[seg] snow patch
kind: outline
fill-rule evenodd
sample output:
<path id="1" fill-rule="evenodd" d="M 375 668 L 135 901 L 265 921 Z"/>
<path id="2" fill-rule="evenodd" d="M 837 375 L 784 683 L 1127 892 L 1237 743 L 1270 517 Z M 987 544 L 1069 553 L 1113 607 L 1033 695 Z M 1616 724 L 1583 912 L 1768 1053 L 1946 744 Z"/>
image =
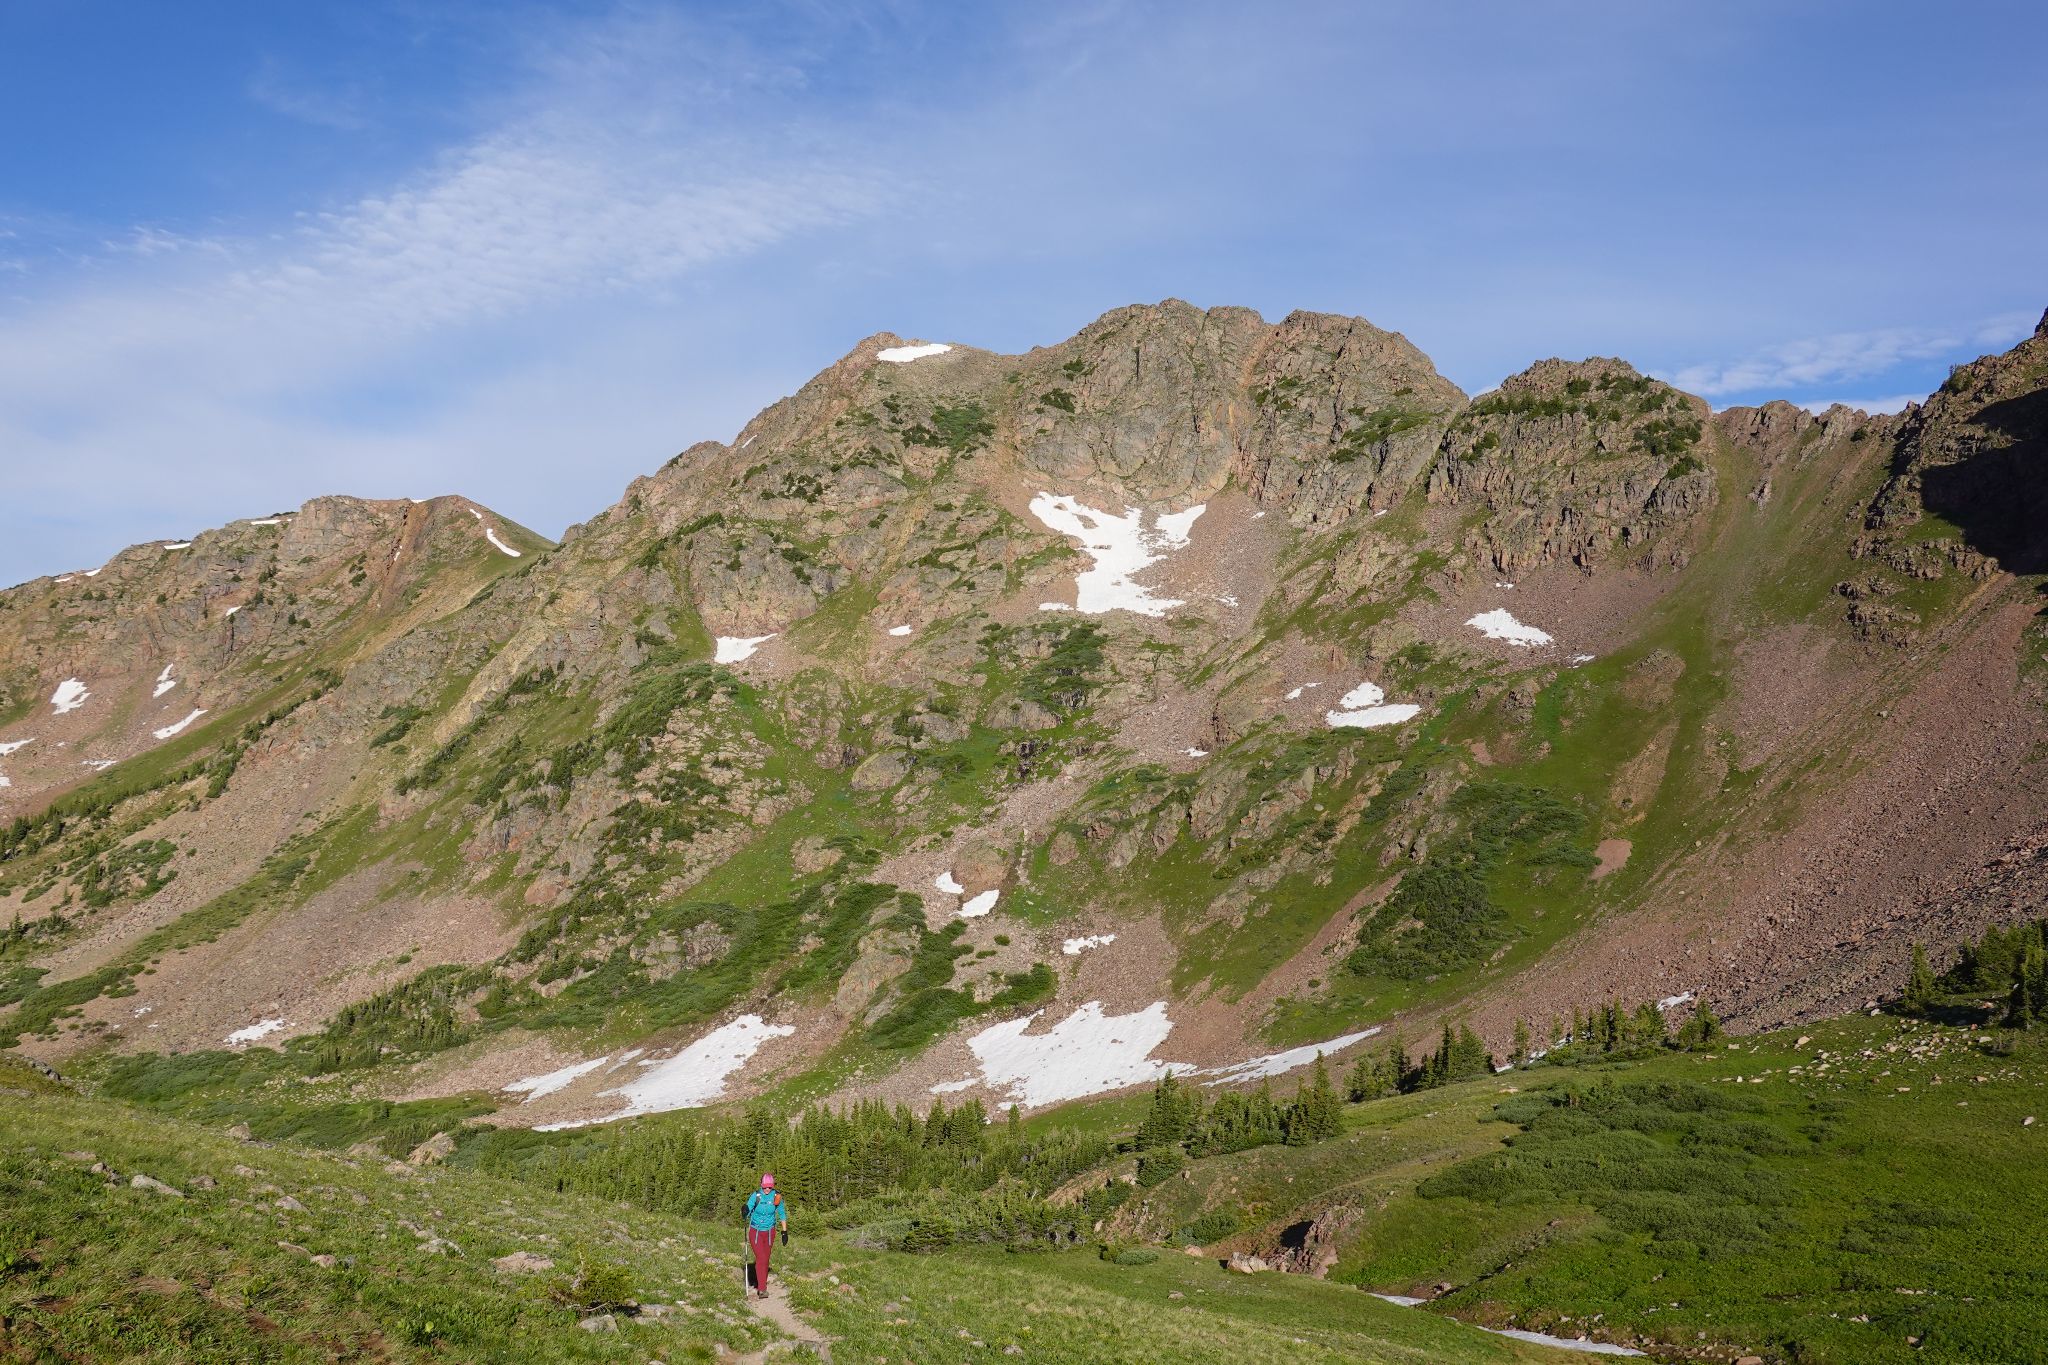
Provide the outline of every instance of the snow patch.
<path id="1" fill-rule="evenodd" d="M 724 664 L 740 662 L 752 656 L 763 643 L 777 637 L 775 633 L 758 637 L 717 637 L 713 662 Z"/>
<path id="2" fill-rule="evenodd" d="M 251 519 L 246 524 L 253 526 L 272 526 L 282 524 L 283 518 L 274 518 Z"/>
<path id="3" fill-rule="evenodd" d="M 640 1062 L 644 1075 L 600 1094 L 622 1096 L 628 1101 L 626 1109 L 593 1122 L 609 1122 L 623 1118 L 704 1106 L 724 1096 L 726 1079 L 746 1064 L 766 1041 L 795 1033 L 793 1026 L 768 1024 L 758 1015 L 748 1013 L 711 1032 L 673 1057 Z M 573 1122 L 543 1126 L 544 1132 L 583 1125 Z"/>
<path id="4" fill-rule="evenodd" d="M 1185 547 L 1194 521 L 1207 509 L 1200 503 L 1180 513 L 1155 515 L 1151 531 L 1144 527 L 1144 512 L 1131 506 L 1122 517 L 1085 506 L 1069 496 L 1040 492 L 1029 504 L 1029 510 L 1051 530 L 1075 539 L 1094 562 L 1093 567 L 1075 576 L 1076 610 L 1086 614 L 1100 614 L 1119 609 L 1159 618 L 1184 601 L 1156 597 L 1150 589 L 1133 581 L 1133 576 L 1159 562 L 1168 551 Z"/>
<path id="5" fill-rule="evenodd" d="M 935 879 L 934 884 L 938 890 L 947 894 L 955 895 L 964 894 L 964 886 L 957 881 L 950 870 L 942 871 Z"/>
<path id="6" fill-rule="evenodd" d="M 1058 602 L 1042 602 L 1038 608 L 1042 611 L 1068 611 L 1073 609 L 1069 604 Z"/>
<path id="7" fill-rule="evenodd" d="M 1196 758 L 1207 757 L 1209 751 L 1190 746 L 1182 751 L 1188 757 Z"/>
<path id="8" fill-rule="evenodd" d="M 1298 686 L 1286 693 L 1284 699 L 1290 701 L 1299 699 L 1303 694 L 1305 690 L 1312 689 L 1321 685 L 1313 682 Z"/>
<path id="9" fill-rule="evenodd" d="M 242 609 L 242 605 L 236 605 L 225 610 L 223 614 L 223 619 L 229 618 L 236 614 Z"/>
<path id="10" fill-rule="evenodd" d="M 1119 1088 L 1152 1083 L 1165 1074 L 1165 1065 L 1150 1057 L 1173 1029 L 1163 1000 L 1127 1016 L 1108 1016 L 1099 1000 L 1086 1003 L 1042 1035 L 1026 1035 L 1043 1011 L 994 1025 L 968 1040 L 981 1068 L 984 1083 L 1027 1106 L 1042 1106 Z"/>
<path id="11" fill-rule="evenodd" d="M 1494 584 L 1495 589 L 1508 590 L 1513 590 L 1516 585 L 1512 582 L 1497 580 Z"/>
<path id="12" fill-rule="evenodd" d="M 1332 1053 L 1374 1034 L 1376 1029 L 1221 1067 L 1205 1069 L 1155 1060 L 1152 1055 L 1173 1029 L 1163 1000 L 1129 1015 L 1106 1015 L 1101 1001 L 1089 1001 L 1039 1036 L 1026 1033 L 1043 1012 L 991 1026 L 967 1041 L 981 1066 L 981 1081 L 989 1088 L 1031 1108 L 1119 1088 L 1152 1083 L 1171 1071 L 1177 1075 L 1215 1078 L 1210 1084 L 1272 1076 L 1309 1064 L 1318 1053 Z"/>
<path id="13" fill-rule="evenodd" d="M 161 549 L 166 551 L 175 550 L 179 550 L 190 547 L 192 543 L 191 541 L 166 543 L 161 546 Z"/>
<path id="14" fill-rule="evenodd" d="M 1672 1009 L 1690 1002 L 1694 999 L 1694 993 L 1688 990 L 1676 995 L 1660 999 L 1657 1003 L 1660 1011 Z"/>
<path id="15" fill-rule="evenodd" d="M 1503 607 L 1471 617 L 1465 624 L 1477 629 L 1485 636 L 1520 647 L 1544 646 L 1553 643 L 1553 637 L 1540 629 L 1523 624 Z"/>
<path id="16" fill-rule="evenodd" d="M 971 1088 L 980 1083 L 980 1078 L 971 1076 L 965 1079 L 935 1084 L 929 1088 L 929 1093 L 936 1094 L 944 1094 L 957 1093 Z"/>
<path id="17" fill-rule="evenodd" d="M 171 676 L 176 665 L 172 663 L 165 666 L 158 676 L 152 694 L 153 698 L 162 696 L 177 686 L 177 681 Z"/>
<path id="18" fill-rule="evenodd" d="M 959 909 L 959 915 L 963 918 L 973 918 L 985 916 L 992 911 L 1000 896 L 1000 890 L 991 889 L 975 896 L 965 902 Z"/>
<path id="19" fill-rule="evenodd" d="M 1533 1344 L 1556 1347 L 1584 1353 L 1631 1357 L 1641 1357 L 1644 1353 L 1638 1350 L 1610 1343 L 1598 1342 L 1585 1338 L 1568 1339 L 1521 1329 L 1495 1329 L 1467 1323 L 1487 1333 Z M 1417 1297 L 1372 1292 L 1371 1296 L 1394 1305 L 1413 1308 L 1423 1305 L 1428 1301 Z"/>
<path id="20" fill-rule="evenodd" d="M 1071 938 L 1064 940 L 1061 949 L 1063 954 L 1069 956 L 1077 956 L 1084 951 L 1094 948 L 1105 946 L 1116 941 L 1117 935 L 1113 933 Z"/>
<path id="21" fill-rule="evenodd" d="M 86 766 L 97 772 L 115 766 L 118 760 L 87 759 L 81 761 L 81 766 Z"/>
<path id="22" fill-rule="evenodd" d="M 0 756 L 5 756 L 14 752 L 33 742 L 34 737 L 0 744 Z"/>
<path id="23" fill-rule="evenodd" d="M 56 715 L 63 715 L 79 708 L 91 695 L 84 684 L 76 678 L 67 678 L 60 683 L 50 698 L 50 702 Z"/>
<path id="24" fill-rule="evenodd" d="M 1384 704 L 1384 692 L 1372 682 L 1364 682 L 1345 694 L 1339 701 L 1338 708 L 1326 712 L 1326 722 L 1333 728 L 1377 728 L 1402 723 L 1419 714 L 1420 706 L 1412 704 Z"/>
<path id="25" fill-rule="evenodd" d="M 495 547 L 508 556 L 518 558 L 523 556 L 523 552 L 507 544 L 499 539 L 494 528 L 486 527 L 485 532 L 487 540 Z"/>
<path id="26" fill-rule="evenodd" d="M 1572 656 L 1569 662 L 1575 667 L 1594 660 L 1596 656 L 1583 653 Z"/>
<path id="27" fill-rule="evenodd" d="M 574 1063 L 551 1072 L 518 1079 L 502 1087 L 507 1091 L 526 1093 L 525 1104 L 563 1089 L 577 1079 L 605 1064 L 611 1058 L 604 1056 L 590 1061 Z"/>
<path id="28" fill-rule="evenodd" d="M 206 712 L 206 708 L 196 708 L 182 719 L 170 725 L 153 731 L 154 737 L 159 740 L 166 740 L 176 736 Z"/>
<path id="29" fill-rule="evenodd" d="M 98 576 L 103 571 L 105 566 L 104 565 L 99 568 L 86 572 L 85 576 L 89 578 Z"/>
<path id="30" fill-rule="evenodd" d="M 887 634 L 893 637 L 905 637 L 912 634 L 912 626 L 907 625 L 901 625 L 888 629 Z"/>
<path id="31" fill-rule="evenodd" d="M 1211 1078 L 1204 1083 L 1212 1086 L 1247 1080 L 1274 1077 L 1313 1063 L 1317 1056 L 1334 1053 L 1381 1032 L 1380 1027 L 1374 1026 L 1362 1031 L 1341 1036 L 1323 1043 L 1307 1045 L 1221 1067 L 1210 1069 L 1197 1073 Z"/>
<path id="32" fill-rule="evenodd" d="M 254 1042 L 280 1030 L 286 1026 L 286 1021 L 281 1017 L 263 1019 L 255 1024 L 236 1030 L 228 1035 L 224 1041 L 231 1045 L 239 1045 Z"/>
<path id="33" fill-rule="evenodd" d="M 877 360 L 893 363 L 907 363 L 922 358 L 948 352 L 952 349 L 951 345 L 944 343 L 928 343 L 898 347 L 883 348 L 877 352 Z"/>
<path id="34" fill-rule="evenodd" d="M 0 788 L 8 788 L 12 786 L 11 780 L 7 778 L 4 773 L 0 773 Z"/>

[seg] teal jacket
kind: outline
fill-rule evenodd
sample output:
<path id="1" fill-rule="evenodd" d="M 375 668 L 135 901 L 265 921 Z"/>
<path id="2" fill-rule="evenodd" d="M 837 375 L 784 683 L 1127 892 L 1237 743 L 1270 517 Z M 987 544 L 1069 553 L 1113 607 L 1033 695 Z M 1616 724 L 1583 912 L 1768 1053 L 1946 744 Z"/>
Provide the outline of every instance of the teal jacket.
<path id="1" fill-rule="evenodd" d="M 756 1230 L 766 1231 L 774 1229 L 778 1222 L 787 1226 L 786 1205 L 777 1191 L 759 1190 L 749 1197 L 745 1207 L 749 1226 Z"/>

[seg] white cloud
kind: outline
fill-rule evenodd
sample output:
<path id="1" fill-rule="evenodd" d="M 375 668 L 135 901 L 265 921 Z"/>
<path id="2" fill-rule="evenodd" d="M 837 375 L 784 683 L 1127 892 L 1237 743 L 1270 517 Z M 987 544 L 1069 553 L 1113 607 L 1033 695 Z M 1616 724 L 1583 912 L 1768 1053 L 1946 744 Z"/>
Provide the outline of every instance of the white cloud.
<path id="1" fill-rule="evenodd" d="M 2014 312 L 1989 318 L 1967 327 L 1945 330 L 1907 327 L 1838 333 L 1786 342 L 1736 360 L 1697 364 L 1657 374 L 1682 390 L 1708 397 L 1803 388 L 1851 381 L 1884 373 L 1902 364 L 1959 357 L 1971 348 L 2002 349 L 2028 334 L 2035 319 Z"/>
<path id="2" fill-rule="evenodd" d="M 679 354 L 712 337 L 732 300 L 706 296 L 750 258 L 816 229 L 863 219 L 894 200 L 897 183 L 829 129 L 796 135 L 789 126 L 752 128 L 717 101 L 715 64 L 693 52 L 639 48 L 642 81 L 689 68 L 694 100 L 652 96 L 620 118 L 618 93 L 550 70 L 492 126 L 383 189 L 273 229 L 209 227 L 203 239 L 152 223 L 44 265 L 34 292 L 0 309 L 0 493 L 15 507 L 34 509 L 56 551 L 15 536 L 0 581 L 103 557 L 125 543 L 226 520 L 243 509 L 230 487 L 265 507 L 337 490 L 375 496 L 458 487 L 481 497 L 517 484 L 537 528 L 558 535 L 561 507 L 579 517 L 597 512 L 630 477 L 703 434 L 707 414 L 735 424 L 778 388 L 748 393 L 728 360 L 720 393 L 692 395 L 693 418 L 678 420 Z M 579 448 L 620 465 L 617 483 L 594 489 L 562 454 Z"/>

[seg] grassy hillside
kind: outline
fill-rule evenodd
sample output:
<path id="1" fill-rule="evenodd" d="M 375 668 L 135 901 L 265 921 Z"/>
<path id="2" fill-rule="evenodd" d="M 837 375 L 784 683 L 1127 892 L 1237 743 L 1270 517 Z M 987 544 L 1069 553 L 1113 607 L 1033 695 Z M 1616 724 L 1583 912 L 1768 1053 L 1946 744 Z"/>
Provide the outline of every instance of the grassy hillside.
<path id="1" fill-rule="evenodd" d="M 2048 1331 L 2048 1263 L 2036 1227 L 2048 1190 L 2039 1113 L 2048 1107 L 2048 1037 L 1978 1025 L 1969 1000 L 1951 997 L 1947 1023 L 1859 1015 L 1788 1034 L 1519 1071 L 1344 1107 L 1336 1137 L 1193 1159 L 1132 1188 L 1132 1142 L 1148 1107 L 1130 1098 L 1071 1108 L 951 1148 L 871 1143 L 878 1193 L 833 1195 L 815 1124 L 780 1139 L 769 1116 L 667 1115 L 584 1133 L 514 1134 L 461 1125 L 461 1107 L 269 1103 L 256 1130 L 295 1141 L 238 1143 L 223 1134 L 234 1107 L 164 1099 L 177 1085 L 112 1077 L 110 1089 L 209 1116 L 205 1124 L 77 1094 L 10 1070 L 0 1125 L 0 1196 L 17 1213 L 0 1246 L 0 1304 L 16 1359 L 287 1359 L 372 1350 L 392 1359 L 514 1359 L 522 1344 L 561 1359 L 707 1358 L 721 1345 L 744 1352 L 780 1334 L 738 1302 L 734 1232 L 702 1217 L 752 1175 L 720 1156 L 751 1140 L 798 1191 L 790 1305 L 840 1360 L 972 1360 L 1010 1348 L 1038 1361 L 1213 1360 L 1220 1341 L 1264 1358 L 1455 1362 L 1551 1358 L 1443 1318 L 1632 1343 L 1657 1358 L 1792 1362 L 2024 1360 Z M 580 1331 L 574 1270 L 619 1266 L 634 1301 L 677 1305 L 666 1317 L 625 1318 L 621 1335 Z M 1048 1162 L 1075 1246 L 1019 1233 L 1038 1162 Z M 442 1125 L 459 1135 L 448 1164 L 415 1169 L 349 1145 L 378 1135 L 395 1152 Z M 1218 1262 L 1239 1251 L 1282 1259 L 1304 1248 L 1323 1253 L 1329 1276 L 1225 1273 Z M 523 1250 L 550 1257 L 556 1269 L 523 1278 L 492 1271 L 490 1259 Z M 955 1241 L 897 1236 L 917 1220 L 945 1219 Z M 1432 1297 L 1425 1309 L 1394 1308 L 1361 1290 Z M 137 1172 L 169 1182 L 185 1199 L 128 1186 Z M 958 1174 L 991 1160 L 993 1185 Z"/>
<path id="2" fill-rule="evenodd" d="M 465 1171 L 423 1169 L 296 1146 L 236 1142 L 219 1131 L 29 1084 L 9 1071 L 0 1123 L 0 1198 L 11 1214 L 0 1240 L 0 1359 L 124 1361 L 457 1360 L 711 1360 L 789 1338 L 742 1302 L 736 1233 L 729 1228 Z M 797 1240 L 776 1262 L 791 1275 L 793 1308 L 830 1339 L 837 1362 L 972 1360 L 1007 1354 L 1045 1362 L 1208 1362 L 1225 1340 L 1263 1359 L 1459 1364 L 1549 1360 L 1555 1354 L 1398 1309 L 1349 1290 L 1302 1279 L 1228 1277 L 1210 1262 L 1170 1256 L 1142 1266 L 1109 1265 L 1090 1254 L 1015 1256 L 976 1251 L 927 1258 L 861 1250 L 821 1231 L 799 1210 Z M 521 1275 L 493 1269 L 492 1259 L 523 1251 L 552 1260 L 555 1268 Z M 636 1314 L 603 1302 L 607 1277 L 642 1309 Z M 620 1331 L 587 1331 L 578 1323 L 608 1307 Z M 138 1174 L 167 1183 L 183 1197 L 130 1185 Z"/>

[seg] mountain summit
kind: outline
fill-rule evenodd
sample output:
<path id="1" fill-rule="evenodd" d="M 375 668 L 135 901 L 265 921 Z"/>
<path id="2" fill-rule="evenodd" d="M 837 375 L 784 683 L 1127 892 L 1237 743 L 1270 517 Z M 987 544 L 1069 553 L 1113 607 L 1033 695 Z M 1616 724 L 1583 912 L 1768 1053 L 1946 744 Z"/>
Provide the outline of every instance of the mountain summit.
<path id="1" fill-rule="evenodd" d="M 34 1056 L 276 1050 L 354 1096 L 491 1095 L 500 1123 L 584 1123 L 766 1092 L 1049 1105 L 1190 1069 L 1221 1085 L 1281 1074 L 1380 1034 L 1464 1020 L 1495 1045 L 1593 1004 L 1706 1001 L 1746 1028 L 1852 1007 L 1904 977 L 1908 939 L 1956 941 L 1997 920 L 2048 815 L 2048 648 L 2040 618 L 2048 332 L 1966 367 L 1904 416 L 1709 406 L 1614 359 L 1544 360 L 1470 400 L 1402 337 L 1355 318 L 1165 303 L 1112 311 L 1064 343 L 1017 356 L 880 333 L 752 421 L 731 444 L 695 444 L 555 545 L 467 501 L 320 500 L 0 593 L 0 919 L 0 1035 Z"/>

